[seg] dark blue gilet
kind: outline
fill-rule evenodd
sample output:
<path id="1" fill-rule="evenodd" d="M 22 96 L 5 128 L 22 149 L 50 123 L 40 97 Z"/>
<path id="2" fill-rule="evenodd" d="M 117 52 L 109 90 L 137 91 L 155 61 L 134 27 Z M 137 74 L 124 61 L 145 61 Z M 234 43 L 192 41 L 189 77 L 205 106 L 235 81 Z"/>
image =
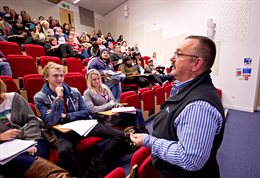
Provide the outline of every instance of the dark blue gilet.
<path id="1" fill-rule="evenodd" d="M 209 75 L 211 71 L 210 70 L 201 74 L 188 83 L 184 88 L 180 90 L 176 96 L 170 98 L 166 101 L 162 107 L 162 111 L 155 117 L 153 129 L 153 136 L 159 138 L 163 138 L 168 140 L 179 141 L 174 127 L 174 122 L 177 117 L 188 104 L 196 100 L 203 100 L 209 103 L 218 109 L 218 111 L 222 114 L 222 118 L 224 118 L 224 110 L 220 99 L 216 92 L 216 88 L 215 88 Z M 210 158 L 206 163 L 203 168 L 198 171 L 187 171 L 179 167 L 166 162 L 156 157 L 153 157 L 153 161 L 154 165 L 159 171 L 164 178 L 219 178 L 219 170 L 216 158 L 217 151 L 222 141 L 224 130 L 224 121 L 223 123 L 220 134 L 216 135 L 211 152 Z"/>

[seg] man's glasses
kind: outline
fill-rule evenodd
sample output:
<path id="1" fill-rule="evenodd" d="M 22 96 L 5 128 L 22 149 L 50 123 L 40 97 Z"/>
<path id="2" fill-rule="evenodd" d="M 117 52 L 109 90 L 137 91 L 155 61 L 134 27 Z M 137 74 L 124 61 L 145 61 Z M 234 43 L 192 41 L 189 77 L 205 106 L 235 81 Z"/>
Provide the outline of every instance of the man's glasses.
<path id="1" fill-rule="evenodd" d="M 198 56 L 186 54 L 180 53 L 179 51 L 175 51 L 174 54 L 175 57 L 177 58 L 181 56 L 186 56 L 190 57 L 199 58 Z"/>

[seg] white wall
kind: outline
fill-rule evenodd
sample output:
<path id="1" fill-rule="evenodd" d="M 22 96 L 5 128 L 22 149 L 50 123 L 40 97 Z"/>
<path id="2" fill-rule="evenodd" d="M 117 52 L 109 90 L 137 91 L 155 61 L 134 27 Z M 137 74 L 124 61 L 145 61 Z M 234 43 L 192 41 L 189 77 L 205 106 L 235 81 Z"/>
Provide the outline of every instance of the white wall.
<path id="1" fill-rule="evenodd" d="M 213 0 L 208 1 L 194 0 L 139 0 L 128 0 L 127 2 L 105 16 L 106 22 L 106 30 L 113 33 L 114 38 L 117 38 L 119 34 L 123 34 L 131 47 L 138 38 L 143 55 L 150 55 L 156 46 L 160 59 L 160 63 L 169 66 L 170 64 L 169 59 L 180 40 L 183 36 L 192 34 L 199 35 L 206 35 L 207 29 L 207 19 L 213 19 L 216 24 L 216 31 L 215 40 L 218 45 L 218 56 L 212 77 L 215 86 L 223 90 L 223 103 L 225 107 L 235 109 L 252 112 L 255 109 L 259 76 L 258 72 L 259 68 L 260 41 L 259 28 L 260 24 L 257 19 L 260 15 L 260 1 L 240 0 L 235 1 Z M 243 60 L 246 56 L 253 59 L 252 68 L 252 75 L 247 81 L 238 79 L 235 75 L 236 67 L 244 67 Z M 123 13 L 125 4 L 129 9 L 129 16 L 126 18 Z M 140 34 L 132 34 L 137 31 Z"/>
<path id="2" fill-rule="evenodd" d="M 206 35 L 207 27 L 207 19 L 212 18 L 216 24 L 216 33 L 215 38 L 218 48 L 218 55 L 212 76 L 215 86 L 223 90 L 223 103 L 225 107 L 235 109 L 252 112 L 256 106 L 257 93 L 260 76 L 259 68 L 260 66 L 259 60 L 260 52 L 260 37 L 259 33 L 260 25 L 259 21 L 260 11 L 260 1 L 242 0 L 210 0 L 206 1 L 196 0 L 129 0 L 104 17 L 95 13 L 96 30 L 100 27 L 104 35 L 110 31 L 116 40 L 121 33 L 125 36 L 129 46 L 133 46 L 134 42 L 138 42 L 143 55 L 151 55 L 153 51 L 157 51 L 160 63 L 166 66 L 170 65 L 169 59 L 173 54 L 173 52 L 180 41 L 187 35 L 193 34 L 200 35 Z M 36 18 L 40 15 L 47 17 L 51 14 L 55 18 L 59 17 L 58 10 L 59 5 L 48 3 L 47 0 L 0 0 L 0 6 L 7 5 L 11 8 L 13 8 L 19 12 L 23 9 L 30 13 L 32 18 Z M 252 69 L 252 75 L 248 81 L 238 79 L 235 75 L 235 71 L 237 67 L 243 67 L 243 58 L 248 57 L 253 58 Z M 75 23 L 78 35 L 84 31 L 91 32 L 93 28 L 81 25 L 79 22 L 78 8 L 72 4 L 69 5 L 74 13 Z M 124 7 L 125 3 L 129 9 L 129 16 L 124 18 Z"/>

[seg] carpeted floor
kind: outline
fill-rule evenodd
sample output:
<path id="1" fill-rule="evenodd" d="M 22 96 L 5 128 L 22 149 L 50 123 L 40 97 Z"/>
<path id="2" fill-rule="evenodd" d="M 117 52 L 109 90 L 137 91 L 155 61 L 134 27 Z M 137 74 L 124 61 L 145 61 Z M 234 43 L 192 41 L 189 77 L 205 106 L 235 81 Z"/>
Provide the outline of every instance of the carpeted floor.
<path id="1" fill-rule="evenodd" d="M 221 178 L 260 178 L 260 122 L 260 112 L 256 112 L 252 113 L 239 111 L 235 110 L 229 110 L 228 113 L 223 141 L 218 153 L 217 158 L 219 163 Z M 130 168 L 130 162 L 132 154 L 127 154 L 121 159 L 122 163 L 121 163 L 127 174 L 129 174 Z M 148 121 L 146 124 L 147 129 L 151 132 L 152 130 L 152 125 L 153 121 Z"/>

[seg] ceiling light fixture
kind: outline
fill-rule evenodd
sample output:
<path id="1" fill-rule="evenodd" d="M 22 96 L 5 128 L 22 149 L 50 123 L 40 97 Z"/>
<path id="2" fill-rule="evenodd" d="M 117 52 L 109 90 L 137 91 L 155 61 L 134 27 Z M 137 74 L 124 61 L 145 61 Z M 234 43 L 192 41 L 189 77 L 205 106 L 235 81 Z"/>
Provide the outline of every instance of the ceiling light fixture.
<path id="1" fill-rule="evenodd" d="M 77 3 L 81 0 L 76 0 L 72 2 L 75 4 Z"/>

